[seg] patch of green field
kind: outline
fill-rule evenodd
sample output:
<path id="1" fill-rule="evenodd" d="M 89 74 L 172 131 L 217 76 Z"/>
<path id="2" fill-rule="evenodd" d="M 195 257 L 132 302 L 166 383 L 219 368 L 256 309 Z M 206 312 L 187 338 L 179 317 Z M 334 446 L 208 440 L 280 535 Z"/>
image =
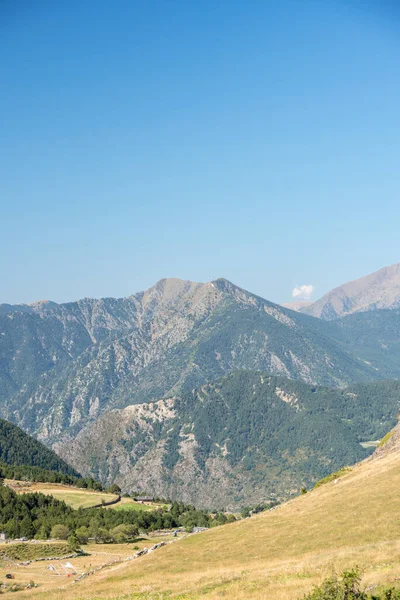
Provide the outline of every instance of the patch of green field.
<path id="1" fill-rule="evenodd" d="M 104 500 L 105 503 L 115 499 L 115 495 L 109 494 L 96 493 L 87 491 L 74 490 L 68 491 L 58 491 L 56 490 L 51 492 L 51 495 L 58 499 L 63 501 L 74 508 L 88 508 L 100 503 Z"/>
<path id="2" fill-rule="evenodd" d="M 336 480 L 350 472 L 352 471 L 351 467 L 343 467 L 343 468 L 321 479 L 314 485 L 314 489 L 320 487 L 320 486 L 330 482 Z"/>
<path id="3" fill-rule="evenodd" d="M 161 508 L 167 508 L 167 505 L 163 504 L 143 504 L 139 502 L 136 502 L 130 498 L 121 498 L 120 502 L 114 505 L 106 507 L 115 510 L 126 510 L 131 511 L 129 510 L 142 511 L 152 511 Z"/>

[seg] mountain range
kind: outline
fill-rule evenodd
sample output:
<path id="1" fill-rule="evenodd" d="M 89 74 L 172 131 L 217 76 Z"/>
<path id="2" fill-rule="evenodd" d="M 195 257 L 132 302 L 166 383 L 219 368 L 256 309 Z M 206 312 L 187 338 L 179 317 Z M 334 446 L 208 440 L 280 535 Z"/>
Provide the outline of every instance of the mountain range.
<path id="1" fill-rule="evenodd" d="M 343 287 L 346 291 L 328 294 L 322 306 L 322 300 L 297 312 L 267 301 L 221 278 L 205 284 L 166 278 L 148 290 L 126 298 L 85 299 L 64 304 L 43 301 L 28 305 L 0 305 L 0 415 L 14 422 L 55 449 L 79 471 L 109 481 L 117 478 L 125 489 L 144 489 L 176 496 L 178 492 L 188 501 L 195 497 L 221 504 L 234 497 L 237 503 L 270 494 L 282 494 L 312 480 L 338 464 L 359 459 L 364 451 L 358 442 L 365 440 L 360 430 L 338 428 L 349 416 L 323 411 L 326 394 L 318 391 L 316 406 L 307 404 L 300 389 L 288 391 L 287 386 L 307 384 L 311 390 L 330 387 L 335 399 L 346 387 L 362 382 L 371 382 L 400 377 L 399 315 L 400 296 L 396 276 L 400 268 L 395 266 Z M 274 423 L 304 432 L 297 449 L 316 455 L 311 461 L 293 459 L 296 448 L 264 445 L 259 462 L 255 461 L 255 438 L 246 445 L 240 441 L 240 424 L 232 421 L 229 437 L 214 431 L 202 434 L 215 421 L 223 423 L 222 411 L 215 415 L 221 396 L 228 415 L 249 409 L 245 427 L 254 427 L 254 436 L 271 435 Z M 327 418 L 334 419 L 335 440 L 346 439 L 345 451 L 312 444 L 312 431 L 326 431 Z M 271 386 L 299 399 L 297 409 L 260 384 L 274 374 L 283 378 L 280 385 Z M 394 402 L 382 423 L 392 426 L 398 406 Z M 378 411 L 370 414 L 364 425 L 379 420 Z M 211 492 L 222 478 L 225 482 L 218 493 Z M 256 486 L 253 476 L 259 469 L 259 481 L 269 481 Z M 234 462 L 231 444 L 241 449 Z M 313 420 L 320 410 L 326 413 L 317 424 Z M 288 445 L 288 432 L 277 428 Z M 235 386 L 244 391 L 239 398 L 233 392 Z M 364 396 L 354 392 L 363 406 Z M 378 430 L 370 427 L 370 435 L 378 435 Z M 382 391 L 375 392 L 374 404 Z M 256 402 L 253 406 L 252 385 Z"/>

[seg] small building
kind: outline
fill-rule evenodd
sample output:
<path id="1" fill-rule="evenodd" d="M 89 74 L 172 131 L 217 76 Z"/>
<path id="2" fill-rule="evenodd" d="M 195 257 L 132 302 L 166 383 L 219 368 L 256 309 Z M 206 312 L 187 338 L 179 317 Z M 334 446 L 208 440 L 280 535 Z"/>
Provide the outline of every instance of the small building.
<path id="1" fill-rule="evenodd" d="M 139 502 L 154 502 L 154 496 L 136 496 L 138 497 L 134 497 L 134 501 Z"/>
<path id="2" fill-rule="evenodd" d="M 199 533 L 207 530 L 210 528 L 204 527 L 195 527 L 192 529 L 192 533 Z"/>
<path id="3" fill-rule="evenodd" d="M 1 531 L 0 534 L 0 542 L 3 542 L 7 540 L 8 538 L 7 533 L 3 531 Z"/>

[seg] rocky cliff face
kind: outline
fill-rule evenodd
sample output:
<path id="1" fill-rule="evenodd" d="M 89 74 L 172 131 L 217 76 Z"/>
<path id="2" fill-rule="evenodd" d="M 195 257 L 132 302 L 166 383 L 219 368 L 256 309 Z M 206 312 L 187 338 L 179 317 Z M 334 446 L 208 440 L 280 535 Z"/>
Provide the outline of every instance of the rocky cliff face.
<path id="1" fill-rule="evenodd" d="M 374 370 L 364 363 L 353 358 L 325 333 L 320 322 L 283 308 L 251 294 L 223 279 L 204 284 L 175 280 L 162 280 L 149 290 L 124 299 L 87 299 L 63 305 L 43 302 L 28 306 L 2 306 L 0 313 L 0 373 L 1 395 L 0 414 L 13 420 L 48 443 L 58 440 L 64 434 L 75 435 L 85 424 L 98 418 L 104 411 L 129 405 L 157 400 L 200 385 L 224 374 L 244 368 L 264 370 L 313 383 L 339 385 L 360 379 L 376 378 Z"/>
<path id="2" fill-rule="evenodd" d="M 391 309 L 400 307 L 400 263 L 385 268 L 366 276 L 338 287 L 324 295 L 321 299 L 309 306 L 299 308 L 301 312 L 323 319 L 330 320 L 357 312 L 368 311 L 376 309 Z"/>

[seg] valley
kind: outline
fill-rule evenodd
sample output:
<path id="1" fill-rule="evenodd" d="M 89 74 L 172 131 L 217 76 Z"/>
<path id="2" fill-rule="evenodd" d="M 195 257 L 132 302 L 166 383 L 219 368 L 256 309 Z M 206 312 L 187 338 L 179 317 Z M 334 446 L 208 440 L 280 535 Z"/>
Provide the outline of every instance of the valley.
<path id="1" fill-rule="evenodd" d="M 0 1 L 1 88 L 0 271 L 0 597 L 22 600 L 400 600 L 400 256 L 399 252 L 400 60 L 400 0 L 167 1 L 163 0 Z"/>
<path id="2" fill-rule="evenodd" d="M 11 539 L 0 546 L 0 564 L 15 576 L 16 593 L 50 600 L 62 598 L 155 600 L 248 599 L 297 600 L 335 571 L 359 567 L 370 592 L 397 583 L 400 553 L 398 523 L 399 447 L 400 381 L 398 308 L 396 303 L 335 315 L 308 316 L 312 306 L 299 306 L 300 313 L 274 304 L 221 279 L 206 284 L 164 279 L 149 290 L 124 299 L 85 300 L 64 305 L 52 303 L 0 307 L 0 380 L 3 392 L 0 413 L 0 467 L 4 483 L 0 488 L 0 532 Z M 64 573 L 56 576 L 35 559 L 54 550 L 54 569 Z M 63 572 L 62 548 L 73 556 L 75 574 Z"/>
<path id="3" fill-rule="evenodd" d="M 0 414 L 43 441 L 85 477 L 89 476 L 107 485 L 117 481 L 124 493 L 140 488 L 154 494 L 194 502 L 209 508 L 236 507 L 272 498 L 284 498 L 346 463 L 361 459 L 368 447 L 359 445 L 377 438 L 395 423 L 398 407 L 395 382 L 390 393 L 384 380 L 400 377 L 397 348 L 398 310 L 359 312 L 330 322 L 286 309 L 261 298 L 223 279 L 203 284 L 166 278 L 145 292 L 121 299 L 89 299 L 61 305 L 50 302 L 14 306 L 2 305 L 0 312 L 1 395 Z M 292 427 L 306 436 L 290 448 L 271 441 L 269 449 L 261 444 L 258 463 L 251 447 L 238 444 L 235 457 L 227 446 L 240 440 L 239 422 L 230 422 L 229 432 L 209 433 L 211 444 L 204 438 L 205 417 L 211 409 L 217 422 L 223 419 L 223 406 L 217 402 L 205 403 L 200 399 L 209 395 L 216 400 L 222 394 L 229 416 L 243 403 L 246 428 L 256 419 L 253 435 L 268 435 L 278 423 L 286 423 L 277 435 L 288 441 L 284 428 Z M 346 428 L 345 419 L 354 419 L 340 391 L 356 386 L 371 385 L 363 390 L 355 410 L 367 403 L 370 392 L 376 396 L 368 416 L 353 415 L 358 427 Z M 335 430 L 335 450 L 327 453 L 311 435 L 311 424 Z M 283 379 L 272 395 L 257 384 L 258 372 L 265 379 L 275 374 Z M 306 392 L 303 384 L 316 389 L 312 405 L 300 401 Z M 300 400 L 297 407 L 281 400 L 288 394 Z M 232 387 L 236 386 L 235 409 L 232 403 Z M 379 398 L 383 393 L 383 412 L 381 416 Z M 341 407 L 336 413 L 331 407 L 335 404 Z M 256 385 L 255 401 L 251 385 Z"/>
<path id="4" fill-rule="evenodd" d="M 398 426 L 388 440 L 373 456 L 354 466 L 342 475 L 274 509 L 240 521 L 187 537 L 158 550 L 156 554 L 146 555 L 131 561 L 125 561 L 129 546 L 84 546 L 90 556 L 70 560 L 78 565 L 93 561 L 96 565 L 118 555 L 121 561 L 72 586 L 66 577 L 61 590 L 58 576 L 42 576 L 40 587 L 22 593 L 39 599 L 45 597 L 55 600 L 81 597 L 92 600 L 102 598 L 134 600 L 165 599 L 178 600 L 215 600 L 225 596 L 236 600 L 273 598 L 279 600 L 296 600 L 331 573 L 333 568 L 338 571 L 358 565 L 363 570 L 363 580 L 368 589 L 378 592 L 382 585 L 394 585 L 400 576 L 399 521 L 396 517 L 400 510 L 398 490 L 400 484 L 399 449 L 400 431 Z M 36 563 L 34 570 L 38 577 L 39 567 L 43 570 L 43 563 Z M 32 572 L 24 567 L 18 574 Z M 139 545 L 149 544 L 149 540 L 142 540 Z"/>

